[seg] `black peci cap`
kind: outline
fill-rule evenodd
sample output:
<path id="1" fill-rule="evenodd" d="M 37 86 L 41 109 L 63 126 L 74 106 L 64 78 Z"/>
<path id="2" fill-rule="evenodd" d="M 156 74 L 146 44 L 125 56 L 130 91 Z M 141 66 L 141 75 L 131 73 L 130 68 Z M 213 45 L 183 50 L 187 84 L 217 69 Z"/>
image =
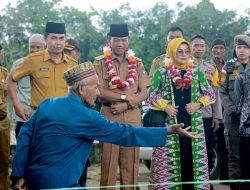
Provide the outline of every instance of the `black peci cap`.
<path id="1" fill-rule="evenodd" d="M 111 24 L 110 26 L 110 30 L 108 34 L 111 37 L 125 37 L 129 36 L 128 27 L 128 25 L 126 24 Z"/>
<path id="2" fill-rule="evenodd" d="M 65 23 L 48 22 L 47 22 L 46 26 L 45 33 L 49 33 L 62 34 L 66 34 Z"/>

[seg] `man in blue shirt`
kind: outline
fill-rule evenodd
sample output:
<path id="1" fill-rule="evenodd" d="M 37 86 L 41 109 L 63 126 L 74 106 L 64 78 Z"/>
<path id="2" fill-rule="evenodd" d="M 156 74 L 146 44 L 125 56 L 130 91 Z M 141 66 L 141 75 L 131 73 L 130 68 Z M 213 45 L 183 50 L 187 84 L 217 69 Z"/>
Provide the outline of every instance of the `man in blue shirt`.
<path id="1" fill-rule="evenodd" d="M 22 127 L 17 140 L 17 145 L 16 154 L 14 158 L 12 171 L 13 185 L 15 190 L 22 190 L 27 187 L 32 190 L 58 188 L 71 187 L 79 187 L 78 180 L 82 172 L 92 145 L 94 140 L 112 143 L 124 146 L 165 146 L 166 136 L 175 133 L 193 138 L 196 137 L 195 133 L 189 132 L 185 129 L 180 128 L 183 124 L 159 128 L 140 128 L 109 121 L 98 112 L 88 107 L 94 106 L 95 98 L 99 95 L 98 84 L 98 78 L 94 69 L 91 63 L 87 62 L 76 66 L 63 74 L 70 88 L 68 96 L 44 100 L 38 107 L 36 111 L 28 121 Z"/>

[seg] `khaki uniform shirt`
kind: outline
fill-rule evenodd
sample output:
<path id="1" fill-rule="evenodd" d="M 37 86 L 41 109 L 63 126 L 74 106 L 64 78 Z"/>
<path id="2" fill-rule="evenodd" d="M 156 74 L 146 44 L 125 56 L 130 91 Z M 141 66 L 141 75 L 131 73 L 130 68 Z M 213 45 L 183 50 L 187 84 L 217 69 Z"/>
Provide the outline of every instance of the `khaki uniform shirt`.
<path id="1" fill-rule="evenodd" d="M 99 80 L 101 86 L 106 89 L 110 90 L 114 92 L 122 95 L 123 94 L 129 95 L 130 94 L 135 94 L 139 92 L 141 87 L 147 87 L 150 85 L 149 78 L 141 61 L 141 59 L 137 58 L 136 57 L 137 65 L 137 80 L 135 80 L 135 82 L 132 87 L 131 87 L 125 91 L 123 91 L 118 88 L 114 89 L 110 89 L 109 84 L 110 80 L 108 77 L 107 67 L 106 66 L 104 56 L 98 56 L 100 57 L 96 57 L 94 64 Z M 101 113 L 107 117 L 109 119 L 114 121 L 118 121 L 124 123 L 128 123 L 136 125 L 141 125 L 141 113 L 140 109 L 130 109 L 124 112 L 117 115 L 113 115 L 110 111 L 110 107 L 104 106 L 102 106 L 101 111 Z M 126 58 L 121 62 L 115 57 L 112 55 L 113 64 L 116 70 L 117 74 L 121 79 L 123 81 L 124 81 L 127 75 L 128 71 L 128 59 Z M 103 99 L 99 101 L 103 102 Z M 112 103 L 114 102 L 110 102 L 108 103 Z"/>
<path id="2" fill-rule="evenodd" d="M 149 77 L 152 78 L 152 75 L 153 77 L 155 71 L 160 67 L 163 66 L 164 63 L 163 62 L 165 58 L 165 54 L 163 54 L 155 58 L 152 62 L 149 74 Z"/>
<path id="3" fill-rule="evenodd" d="M 12 72 L 12 77 L 14 81 L 18 81 L 26 76 L 30 76 L 31 84 L 31 101 L 30 105 L 33 107 L 37 107 L 38 104 L 43 100 L 47 98 L 58 97 L 67 95 L 68 90 L 68 86 L 63 76 L 64 72 L 75 66 L 77 64 L 75 60 L 67 55 L 64 55 L 62 62 L 56 65 L 52 60 L 47 50 L 38 52 L 33 53 L 26 57 L 23 62 L 18 65 Z"/>
<path id="4" fill-rule="evenodd" d="M 213 66 L 203 61 L 203 63 L 199 64 L 200 70 L 204 73 L 207 80 L 210 85 L 212 86 L 216 96 L 216 100 L 215 103 L 206 107 L 201 109 L 203 117 L 204 118 L 211 118 L 222 119 L 222 105 L 218 86 L 214 86 L 212 85 L 215 71 L 216 71 L 216 67 Z"/>
<path id="5" fill-rule="evenodd" d="M 0 66 L 0 117 L 8 116 L 7 115 L 7 107 L 6 98 L 7 94 L 6 83 L 6 79 L 8 72 L 8 70 L 4 67 Z"/>

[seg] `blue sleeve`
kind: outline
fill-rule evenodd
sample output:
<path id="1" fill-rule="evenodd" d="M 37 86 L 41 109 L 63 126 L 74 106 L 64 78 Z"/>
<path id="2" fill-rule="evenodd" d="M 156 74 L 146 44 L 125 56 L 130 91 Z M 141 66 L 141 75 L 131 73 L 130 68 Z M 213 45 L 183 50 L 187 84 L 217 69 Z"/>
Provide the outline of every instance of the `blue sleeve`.
<path id="1" fill-rule="evenodd" d="M 160 128 L 149 127 L 145 128 L 141 127 L 136 127 L 131 125 L 127 125 L 116 122 L 109 121 L 98 112 L 94 111 L 87 116 L 92 116 L 88 119 L 92 127 L 82 127 L 82 125 L 78 128 L 74 130 L 77 134 L 89 139 L 94 140 L 116 144 L 123 146 L 129 146 L 154 147 L 164 146 L 166 141 L 167 133 L 167 128 L 164 127 Z"/>
<path id="2" fill-rule="evenodd" d="M 22 126 L 19 134 L 17 140 L 16 152 L 13 160 L 12 171 L 12 176 L 19 177 L 24 177 L 26 165 L 28 160 L 29 155 L 30 145 L 33 133 L 33 129 L 35 126 L 35 125 L 38 109 L 37 110 L 25 124 Z"/>

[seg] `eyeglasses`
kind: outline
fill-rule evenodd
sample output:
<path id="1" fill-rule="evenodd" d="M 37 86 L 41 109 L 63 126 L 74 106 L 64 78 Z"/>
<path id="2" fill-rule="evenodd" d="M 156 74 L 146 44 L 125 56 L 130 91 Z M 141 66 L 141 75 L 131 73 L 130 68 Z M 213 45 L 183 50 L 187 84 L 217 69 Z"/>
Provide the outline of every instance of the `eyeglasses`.
<path id="1" fill-rule="evenodd" d="M 190 53 L 190 50 L 183 50 L 179 49 L 178 51 L 177 49 L 177 55 L 185 55 L 183 54 L 187 55 L 190 55 L 191 51 Z"/>

